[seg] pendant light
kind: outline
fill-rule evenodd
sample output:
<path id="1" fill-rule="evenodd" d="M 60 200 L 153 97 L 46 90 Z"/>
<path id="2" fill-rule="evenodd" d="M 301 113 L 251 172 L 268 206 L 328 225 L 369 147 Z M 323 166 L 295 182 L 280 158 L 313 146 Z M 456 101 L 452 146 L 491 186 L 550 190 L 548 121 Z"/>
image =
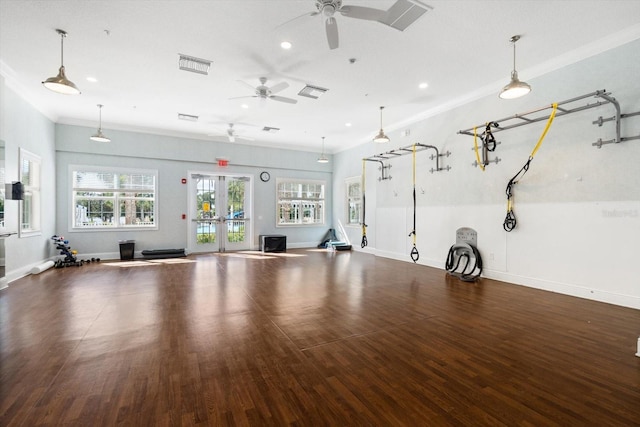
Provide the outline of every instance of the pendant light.
<path id="1" fill-rule="evenodd" d="M 373 141 L 377 143 L 386 143 L 390 141 L 389 137 L 386 136 L 383 130 L 382 125 L 382 111 L 384 108 L 384 106 L 380 106 L 380 130 L 378 134 L 373 138 Z"/>
<path id="2" fill-rule="evenodd" d="M 324 140 L 325 142 L 325 137 L 322 137 L 322 152 L 320 156 L 317 160 L 318 163 L 328 163 L 329 161 L 329 160 L 325 155 L 325 147 Z"/>
<path id="3" fill-rule="evenodd" d="M 500 98 L 505 99 L 514 99 L 523 96 L 527 94 L 531 91 L 531 87 L 527 83 L 523 82 L 518 79 L 518 75 L 516 69 L 516 50 L 515 43 L 520 39 L 520 35 L 513 35 L 510 40 L 513 45 L 513 70 L 511 74 L 511 79 L 510 83 L 503 88 L 499 95 Z"/>
<path id="4" fill-rule="evenodd" d="M 90 139 L 97 142 L 111 142 L 111 139 L 106 136 L 102 133 L 101 122 L 101 112 L 103 105 L 101 104 L 97 104 L 97 105 L 99 109 L 99 126 L 96 134 L 92 135 Z"/>
<path id="5" fill-rule="evenodd" d="M 46 88 L 58 93 L 69 95 L 77 95 L 81 93 L 77 86 L 66 77 L 65 72 L 65 68 L 63 64 L 63 42 L 67 34 L 64 30 L 57 29 L 56 31 L 61 37 L 61 65 L 57 76 L 49 78 L 41 83 L 46 87 Z"/>

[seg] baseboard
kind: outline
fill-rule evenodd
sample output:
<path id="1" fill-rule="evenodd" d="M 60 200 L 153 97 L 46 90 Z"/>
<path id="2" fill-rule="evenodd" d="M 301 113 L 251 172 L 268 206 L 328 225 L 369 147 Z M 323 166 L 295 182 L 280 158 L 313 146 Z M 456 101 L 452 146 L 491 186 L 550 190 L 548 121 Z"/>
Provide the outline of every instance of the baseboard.
<path id="1" fill-rule="evenodd" d="M 600 302 L 636 309 L 640 309 L 640 297 L 615 293 L 576 285 L 521 276 L 494 270 L 489 270 L 485 268 L 481 277 L 500 281 L 515 285 L 523 286 Z M 407 262 L 412 262 L 408 253 L 406 256 L 393 252 L 389 252 L 375 249 L 371 249 L 366 252 L 382 257 Z M 424 259 L 420 258 L 417 263 L 418 264 L 440 269 L 444 271 L 444 261 L 433 259 Z"/>
<path id="2" fill-rule="evenodd" d="M 484 277 L 509 283 L 562 294 L 616 305 L 636 309 L 640 309 L 640 297 L 609 292 L 577 285 L 539 279 L 515 275 L 508 273 L 484 269 L 483 274 Z"/>

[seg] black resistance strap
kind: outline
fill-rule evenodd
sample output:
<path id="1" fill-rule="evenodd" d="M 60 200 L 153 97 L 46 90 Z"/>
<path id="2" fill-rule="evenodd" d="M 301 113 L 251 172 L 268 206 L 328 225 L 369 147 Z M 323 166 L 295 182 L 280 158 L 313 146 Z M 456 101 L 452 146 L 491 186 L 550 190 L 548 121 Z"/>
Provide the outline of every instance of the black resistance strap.
<path id="1" fill-rule="evenodd" d="M 368 243 L 366 235 L 366 230 L 367 226 L 365 220 L 366 209 L 365 186 L 365 170 L 366 160 L 363 159 L 362 168 L 362 176 L 361 180 L 362 190 L 362 221 L 361 225 L 362 231 L 362 235 L 361 248 L 366 247 Z"/>
<path id="2" fill-rule="evenodd" d="M 410 253 L 410 256 L 414 263 L 418 263 L 417 262 L 419 258 L 419 253 L 416 246 L 416 146 L 414 143 L 413 147 L 413 151 L 412 155 L 413 159 L 413 229 L 409 235 L 413 237 L 413 247 Z"/>
<path id="3" fill-rule="evenodd" d="M 477 280 L 481 276 L 483 267 L 481 257 L 479 252 L 475 246 L 465 243 L 458 243 L 450 247 L 447 257 L 445 267 L 448 273 L 468 282 Z M 461 267 L 461 264 L 464 259 L 464 266 Z"/>
<path id="4" fill-rule="evenodd" d="M 487 151 L 491 152 L 495 151 L 497 143 L 495 137 L 491 131 L 491 127 L 498 128 L 499 124 L 493 121 L 487 123 L 483 134 L 481 138 L 485 147 L 486 147 Z"/>

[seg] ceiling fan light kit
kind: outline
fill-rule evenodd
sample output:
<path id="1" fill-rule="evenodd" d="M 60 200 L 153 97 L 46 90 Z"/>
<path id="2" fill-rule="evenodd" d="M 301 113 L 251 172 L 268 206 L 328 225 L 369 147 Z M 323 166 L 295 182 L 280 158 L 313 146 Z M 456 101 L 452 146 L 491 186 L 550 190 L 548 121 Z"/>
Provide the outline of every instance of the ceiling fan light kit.
<path id="1" fill-rule="evenodd" d="M 101 124 L 101 111 L 103 106 L 102 104 L 98 104 L 99 112 L 99 126 L 97 132 L 93 135 L 89 138 L 93 141 L 100 142 L 111 142 L 111 139 L 104 135 L 102 131 Z"/>
<path id="2" fill-rule="evenodd" d="M 266 86 L 267 78 L 265 77 L 259 77 L 260 84 L 255 88 L 247 83 L 240 80 L 239 81 L 254 91 L 254 95 L 229 98 L 230 99 L 253 98 L 258 98 L 262 101 L 271 100 L 292 104 L 296 104 L 298 101 L 294 99 L 276 95 L 275 94 L 289 87 L 288 82 L 282 82 L 270 87 Z"/>
<path id="3" fill-rule="evenodd" d="M 383 130 L 382 123 L 382 111 L 384 108 L 384 106 L 380 106 L 380 129 L 378 134 L 373 138 L 373 142 L 378 143 L 386 143 L 390 141 L 390 137 L 386 136 Z"/>
<path id="4" fill-rule="evenodd" d="M 67 34 L 64 30 L 56 29 L 56 31 L 61 37 L 61 65 L 58 73 L 55 77 L 51 77 L 42 82 L 43 86 L 57 93 L 69 95 L 77 95 L 81 93 L 77 86 L 67 78 L 65 73 L 63 47 L 64 39 Z"/>
<path id="5" fill-rule="evenodd" d="M 513 99 L 518 98 L 527 94 L 531 91 L 531 87 L 525 82 L 519 81 L 516 69 L 516 52 L 515 43 L 522 37 L 518 35 L 513 35 L 510 40 L 513 45 L 513 69 L 511 73 L 511 80 L 502 90 L 498 96 L 502 99 Z"/>

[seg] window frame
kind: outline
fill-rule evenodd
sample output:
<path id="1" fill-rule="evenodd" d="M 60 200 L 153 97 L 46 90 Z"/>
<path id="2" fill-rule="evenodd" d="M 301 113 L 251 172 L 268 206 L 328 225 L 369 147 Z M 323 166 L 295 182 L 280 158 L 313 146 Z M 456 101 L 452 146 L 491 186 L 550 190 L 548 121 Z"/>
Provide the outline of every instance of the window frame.
<path id="1" fill-rule="evenodd" d="M 134 230 L 136 231 L 153 230 L 159 230 L 159 209 L 158 205 L 159 201 L 159 182 L 157 169 L 150 169 L 128 168 L 101 166 L 101 167 L 82 165 L 69 165 L 69 203 L 70 209 L 68 217 L 70 232 L 103 232 Z M 82 191 L 83 187 L 75 187 L 74 174 L 78 172 L 101 173 L 113 174 L 118 177 L 122 175 L 149 175 L 153 176 L 153 190 L 141 189 L 135 190 L 131 189 L 115 188 L 84 188 L 84 190 L 93 190 L 97 193 L 112 193 L 101 197 L 96 197 L 96 200 L 110 200 L 113 204 L 113 217 L 121 218 L 119 214 L 120 208 L 120 203 L 124 200 L 130 199 L 126 193 L 134 192 L 145 193 L 152 193 L 153 213 L 153 224 L 149 225 L 129 224 L 131 225 L 121 224 L 119 219 L 115 225 L 101 226 L 81 226 L 76 223 L 77 216 L 76 213 L 76 192 Z M 121 179 L 115 178 L 113 183 L 119 183 Z"/>
<path id="2" fill-rule="evenodd" d="M 326 215 L 327 197 L 326 199 L 327 183 L 323 180 L 302 179 L 292 178 L 277 178 L 275 191 L 276 205 L 275 219 L 276 221 L 276 227 L 313 227 L 324 226 L 326 221 Z M 281 222 L 280 211 L 280 203 L 287 200 L 294 202 L 304 203 L 305 202 L 320 204 L 321 208 L 321 221 L 317 222 L 304 222 L 304 215 L 299 215 L 300 219 L 299 221 L 291 223 Z M 321 185 L 321 196 L 317 198 L 295 197 L 286 197 L 282 198 L 280 195 L 280 186 L 286 183 L 299 185 L 312 184 L 317 184 Z M 301 209 L 297 208 L 304 211 L 304 205 Z"/>
<path id="3" fill-rule="evenodd" d="M 362 176 L 353 176 L 345 179 L 345 202 L 346 226 L 351 227 L 357 227 L 361 226 L 362 222 L 362 210 L 363 206 L 362 199 Z M 350 194 L 350 186 L 355 184 L 359 185 L 359 197 L 357 198 L 355 203 L 359 206 L 358 213 L 358 217 L 357 222 L 351 222 L 351 204 L 352 198 Z"/>
<path id="4" fill-rule="evenodd" d="M 42 234 L 41 211 L 41 181 L 42 161 L 41 157 L 25 149 L 20 148 L 19 153 L 19 173 L 20 181 L 23 186 L 23 197 L 19 204 L 19 225 L 18 230 L 20 238 L 25 237 L 38 236 Z M 25 183 L 23 172 L 23 164 L 26 160 L 31 164 L 38 165 L 35 171 L 31 165 L 29 168 L 29 182 Z M 25 229 L 24 217 L 26 208 L 25 205 L 28 205 L 29 217 L 29 227 Z"/>

